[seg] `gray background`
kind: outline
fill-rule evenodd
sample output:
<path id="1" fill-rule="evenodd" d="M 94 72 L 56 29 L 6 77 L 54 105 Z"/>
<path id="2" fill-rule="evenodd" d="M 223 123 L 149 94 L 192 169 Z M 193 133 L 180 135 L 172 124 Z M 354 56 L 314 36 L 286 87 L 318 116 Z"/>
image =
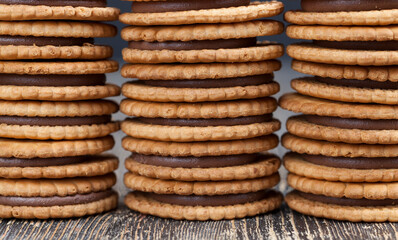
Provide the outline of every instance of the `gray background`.
<path id="1" fill-rule="evenodd" d="M 299 73 L 293 71 L 290 67 L 291 59 L 286 55 L 279 59 L 282 63 L 282 69 L 275 73 L 275 80 L 281 84 L 281 92 L 274 97 L 279 97 L 284 93 L 292 91 L 290 87 L 290 79 L 301 76 Z M 120 166 L 117 171 L 118 181 L 116 188 L 119 192 L 122 200 L 128 189 L 123 186 L 123 175 L 126 171 L 124 164 L 124 159 L 130 154 L 121 147 L 121 140 L 124 135 L 120 130 L 119 132 L 114 134 L 116 144 L 114 148 L 111 152 L 119 157 L 120 161 Z M 113 59 L 118 60 L 121 67 L 123 63 L 121 52 L 122 49 L 127 46 L 127 43 L 120 38 L 120 33 L 116 38 L 103 39 L 98 39 L 97 42 L 102 44 L 111 45 L 114 49 L 114 55 Z M 108 0 L 108 5 L 115 7 L 120 8 L 122 13 L 130 11 L 131 3 L 132 2 L 115 0 Z M 285 132 L 285 121 L 292 114 L 284 110 L 278 109 L 274 116 L 282 121 L 282 129 L 277 133 L 279 136 Z M 291 43 L 296 41 L 288 38 L 285 34 L 282 34 L 277 36 L 265 37 L 259 39 L 264 40 L 276 41 L 282 43 L 286 46 Z M 108 81 L 120 86 L 128 79 L 123 79 L 117 71 L 116 73 L 108 74 Z M 300 0 L 286 0 L 281 2 L 285 3 L 285 11 L 289 10 L 298 9 L 300 8 Z M 284 180 L 286 173 L 282 166 L 280 171 L 282 178 L 282 180 L 278 187 L 281 191 L 285 191 L 287 186 Z M 272 151 L 282 157 L 286 150 L 282 147 L 280 146 Z M 117 120 L 121 120 L 125 118 L 124 114 L 118 113 L 113 117 Z M 111 23 L 116 25 L 120 31 L 125 25 L 116 21 Z M 272 18 L 283 22 L 283 15 Z M 119 103 L 123 97 L 112 98 Z"/>

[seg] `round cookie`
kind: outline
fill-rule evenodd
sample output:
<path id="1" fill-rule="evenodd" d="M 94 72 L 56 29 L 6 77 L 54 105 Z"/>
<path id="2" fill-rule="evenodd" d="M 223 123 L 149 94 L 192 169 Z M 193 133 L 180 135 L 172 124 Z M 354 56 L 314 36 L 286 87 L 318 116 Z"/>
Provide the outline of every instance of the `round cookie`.
<path id="1" fill-rule="evenodd" d="M 108 46 L 101 46 L 93 45 L 94 42 L 93 37 L 111 37 L 117 34 L 116 27 L 101 23 L 71 22 L 39 21 L 31 22 L 0 22 L 0 58 L 2 60 L 47 59 L 79 59 L 94 60 L 105 59 L 112 56 L 112 48 Z"/>
<path id="2" fill-rule="evenodd" d="M 398 81 L 398 66 L 376 66 L 372 67 L 366 66 L 352 66 L 338 65 L 318 63 L 308 62 L 296 60 L 293 60 L 291 65 L 292 69 L 301 73 L 318 76 L 326 78 L 343 79 L 370 80 L 382 82 L 389 81 L 394 82 Z"/>
<path id="3" fill-rule="evenodd" d="M 239 63 L 226 63 L 194 64 L 156 64 L 158 65 L 150 64 L 127 64 L 122 67 L 121 71 L 121 75 L 126 78 L 137 78 L 141 80 L 179 80 L 183 79 L 187 80 L 200 79 L 215 79 L 241 77 L 255 75 L 269 74 L 280 69 L 282 64 L 276 60 L 270 60 L 270 61 Z"/>
<path id="4" fill-rule="evenodd" d="M 312 201 L 300 196 L 297 192 L 291 192 L 285 197 L 286 201 L 290 208 L 301 213 L 317 217 L 329 218 L 330 219 L 347 221 L 358 222 L 386 222 L 384 221 L 396 222 L 398 221 L 398 217 L 396 213 L 398 209 L 398 207 L 394 206 L 372 206 L 368 207 L 352 206 L 345 206 L 325 203 L 317 201 Z"/>
<path id="5" fill-rule="evenodd" d="M 48 140 L 72 140 L 93 138 L 104 137 L 119 129 L 119 122 L 112 122 L 111 114 L 116 112 L 118 108 L 117 104 L 111 101 L 105 100 L 97 100 L 95 101 L 54 102 L 20 101 L 0 101 L 1 110 L 0 111 L 0 137 L 6 138 L 23 139 Z"/>
<path id="6" fill-rule="evenodd" d="M 256 153 L 269 150 L 275 148 L 278 144 L 278 137 L 274 134 L 255 138 L 240 140 L 226 141 L 204 142 L 184 143 L 168 142 L 164 142 L 126 137 L 122 141 L 122 146 L 127 150 L 136 153 L 147 155 L 153 155 L 177 157 L 192 156 L 196 157 L 207 156 L 235 155 L 240 154 L 247 154 Z"/>
<path id="7" fill-rule="evenodd" d="M 88 1 L 81 1 L 71 0 L 63 1 L 59 0 L 55 1 L 41 0 L 34 1 L 10 0 L 4 0 L 0 2 L 0 21 L 41 20 L 70 20 L 93 21 L 112 21 L 117 20 L 120 12 L 120 10 L 116 8 L 106 7 L 106 0 Z"/>
<path id="8" fill-rule="evenodd" d="M 96 176 L 107 174 L 117 169 L 119 161 L 114 155 L 95 155 L 93 156 L 61 157 L 59 158 L 34 158 L 30 159 L 14 158 L 0 158 L 0 177 L 9 179 L 18 178 L 33 179 L 52 178 L 54 179 L 65 178 Z"/>
<path id="9" fill-rule="evenodd" d="M 255 19 L 275 16 L 283 12 L 284 6 L 282 2 L 271 1 L 273 2 L 252 2 L 250 5 L 225 8 L 208 9 L 184 11 L 174 11 L 152 13 L 148 12 L 132 13 L 125 13 L 120 15 L 119 20 L 125 24 L 134 25 L 182 25 L 189 24 L 212 23 L 228 23 L 249 21 Z M 150 11 L 154 11 L 152 7 Z"/>
<path id="10" fill-rule="evenodd" d="M 307 178 L 331 181 L 336 182 L 357 182 L 361 183 L 366 182 L 396 182 L 398 179 L 398 171 L 396 165 L 396 158 L 358 158 L 336 157 L 331 157 L 319 155 L 309 155 L 303 154 L 289 153 L 284 156 L 283 162 L 285 167 L 288 171 L 297 175 L 307 177 Z"/>
<path id="11" fill-rule="evenodd" d="M 305 61 L 330 64 L 349 65 L 372 66 L 381 66 L 398 65 L 398 51 L 396 50 L 385 51 L 379 50 L 354 50 L 338 49 L 322 47 L 318 46 L 314 44 L 306 43 L 302 43 L 300 44 L 292 44 L 287 47 L 287 54 L 291 57 L 298 60 Z"/>
<path id="12" fill-rule="evenodd" d="M 262 177 L 269 176 L 277 172 L 280 166 L 280 159 L 272 155 L 256 154 L 231 155 L 227 156 L 211 157 L 165 157 L 153 155 L 144 155 L 133 153 L 125 162 L 125 167 L 132 173 L 152 178 L 168 180 L 169 179 L 183 181 L 225 181 L 251 179 Z"/>
<path id="13" fill-rule="evenodd" d="M 2 179 L 0 183 L 3 187 L 0 197 L 0 218 L 38 219 L 78 217 L 82 216 L 95 214 L 110 210 L 116 207 L 118 194 L 110 189 L 116 182 L 116 177 L 113 173 L 99 177 L 63 179 L 53 180 L 29 180 L 25 179 L 17 180 Z"/>

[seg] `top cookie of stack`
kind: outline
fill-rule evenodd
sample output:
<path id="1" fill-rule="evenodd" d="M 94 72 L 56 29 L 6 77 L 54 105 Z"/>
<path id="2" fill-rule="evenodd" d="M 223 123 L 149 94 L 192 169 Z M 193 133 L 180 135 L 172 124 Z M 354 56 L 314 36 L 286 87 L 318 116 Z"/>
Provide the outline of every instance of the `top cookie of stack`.
<path id="1" fill-rule="evenodd" d="M 272 133 L 280 129 L 280 122 L 271 116 L 277 105 L 275 99 L 269 97 L 279 91 L 279 84 L 273 80 L 273 72 L 280 69 L 281 63 L 274 59 L 283 55 L 283 45 L 269 42 L 258 43 L 256 37 L 283 33 L 283 24 L 277 21 L 256 19 L 277 15 L 283 11 L 283 4 L 278 2 L 251 2 L 247 0 L 200 1 L 188 0 L 167 0 L 163 1 L 133 1 L 132 12 L 120 15 L 121 22 L 133 25 L 122 30 L 122 38 L 130 43 L 123 51 L 123 59 L 129 63 L 122 68 L 122 76 L 128 78 L 138 78 L 138 81 L 127 82 L 122 89 L 123 94 L 128 98 L 121 103 L 121 111 L 127 115 L 136 117 L 122 122 L 122 129 L 128 136 L 123 141 L 123 147 L 132 153 L 125 163 L 129 172 L 125 176 L 125 184 L 136 191 L 126 197 L 125 202 L 131 209 L 167 218 L 195 220 L 214 220 L 240 218 L 267 212 L 279 207 L 282 200 L 281 194 L 273 191 L 267 191 L 279 182 L 278 169 L 281 163 L 277 157 L 259 153 L 276 147 L 279 139 Z"/>

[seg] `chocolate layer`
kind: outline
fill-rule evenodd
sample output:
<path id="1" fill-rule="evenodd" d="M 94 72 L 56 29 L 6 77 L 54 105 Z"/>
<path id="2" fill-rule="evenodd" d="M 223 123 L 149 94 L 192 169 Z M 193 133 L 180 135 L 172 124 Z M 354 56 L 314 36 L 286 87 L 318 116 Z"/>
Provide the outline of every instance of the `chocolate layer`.
<path id="1" fill-rule="evenodd" d="M 31 45 L 40 46 L 45 46 L 49 45 L 54 46 L 82 46 L 85 44 L 94 44 L 94 39 L 92 38 L 73 38 L 51 37 L 44 37 L 22 36 L 12 36 L 0 35 L 0 45 L 28 46 L 33 46 Z"/>
<path id="2" fill-rule="evenodd" d="M 398 169 L 398 157 L 385 158 L 387 157 L 372 158 L 358 157 L 359 158 L 337 157 L 332 157 L 320 155 L 313 155 L 301 154 L 301 155 L 294 153 L 287 153 L 291 156 L 295 156 L 299 157 L 308 162 L 318 165 L 326 166 L 335 168 L 356 169 Z"/>
<path id="3" fill-rule="evenodd" d="M 266 159 L 267 156 L 260 154 L 248 154 L 234 155 L 220 156 L 198 157 L 171 157 L 151 155 L 145 155 L 134 153 L 131 156 L 132 159 L 137 162 L 148 165 L 168 167 L 179 168 L 177 167 L 186 168 L 215 168 L 222 167 L 237 166 L 251 163 L 261 159 Z"/>
<path id="4" fill-rule="evenodd" d="M 396 82 L 387 81 L 383 82 L 369 80 L 365 80 L 345 79 L 337 79 L 329 78 L 315 77 L 314 80 L 324 83 L 334 85 L 350 87 L 361 88 L 382 89 L 398 89 L 398 83 Z"/>
<path id="5" fill-rule="evenodd" d="M 398 42 L 396 41 L 385 41 L 381 42 L 375 41 L 363 41 L 365 42 L 359 41 L 328 41 L 314 40 L 313 43 L 318 46 L 320 47 L 337 49 L 350 50 L 374 50 L 381 51 L 394 50 L 398 50 Z"/>
<path id="6" fill-rule="evenodd" d="M 302 115 L 298 117 L 305 120 L 310 123 L 318 125 L 333 127 L 345 129 L 351 129 L 372 130 L 398 130 L 398 120 L 376 120 L 364 119 L 344 118 L 324 116 L 306 115 Z"/>
<path id="7" fill-rule="evenodd" d="M 223 39 L 213 40 L 191 41 L 184 41 L 186 42 L 181 41 L 175 42 L 171 41 L 167 42 L 156 42 L 134 41 L 130 41 L 128 45 L 129 49 L 150 50 L 176 50 L 174 51 L 183 50 L 191 50 L 214 49 L 223 49 L 242 48 L 251 47 L 256 45 L 256 38 L 245 38 L 241 39 Z"/>
<path id="8" fill-rule="evenodd" d="M 109 157 L 110 156 L 102 155 L 97 155 L 95 156 L 83 156 L 69 157 L 47 158 L 33 158 L 29 159 L 15 158 L 0 158 L 0 167 L 39 167 L 58 166 L 74 164 L 91 161 L 94 160 L 99 160 L 104 159 Z"/>
<path id="9" fill-rule="evenodd" d="M 106 74 L 99 74 L 77 75 L 29 75 L 7 74 L 0 74 L 0 85 L 26 86 L 52 86 L 56 87 L 71 86 L 88 86 L 105 85 L 106 79 Z"/>
<path id="10" fill-rule="evenodd" d="M 89 193 L 90 194 L 79 194 L 71 196 L 61 197 L 57 196 L 49 197 L 20 197 L 0 196 L 0 205 L 13 206 L 21 206 L 40 207 L 57 206 L 74 205 L 90 203 L 104 199 L 116 193 L 115 191 L 111 190 L 106 191 Z"/>
<path id="11" fill-rule="evenodd" d="M 373 10 L 394 9 L 398 9 L 398 1 L 394 0 L 301 0 L 301 4 L 302 10 L 309 12 L 327 12 L 350 11 L 369 11 Z"/>
<path id="12" fill-rule="evenodd" d="M 258 201 L 268 198 L 279 194 L 272 190 L 267 191 L 262 191 L 243 194 L 237 194 L 221 195 L 209 196 L 201 195 L 203 196 L 195 195 L 186 195 L 188 196 L 180 195 L 164 195 L 152 193 L 141 193 L 144 195 L 155 200 L 160 202 L 165 203 L 176 205 L 189 206 L 222 206 L 242 204 Z"/>
<path id="13" fill-rule="evenodd" d="M 215 126 L 228 126 L 243 125 L 247 125 L 257 123 L 267 122 L 272 120 L 272 114 L 267 114 L 265 115 L 257 116 L 253 116 L 233 118 L 211 119 L 178 119 L 156 118 L 137 118 L 133 119 L 144 123 L 157 125 L 176 126 L 202 127 Z"/>
<path id="14" fill-rule="evenodd" d="M 43 126 L 78 126 L 82 125 L 103 124 L 111 122 L 111 115 L 105 115 L 103 116 L 77 117 L 30 117 L 8 116 L 0 116 L 0 124 L 17 125 Z"/>
<path id="15" fill-rule="evenodd" d="M 166 1 L 136 1 L 132 3 L 132 13 L 147 13 L 166 12 L 187 11 L 192 10 L 211 9 L 226 8 L 231 7 L 246 6 L 250 4 L 250 0 L 216 0 L 218 1 L 210 0 L 170 0 Z"/>
<path id="16" fill-rule="evenodd" d="M 0 0 L 0 4 L 13 5 L 31 5 L 36 6 L 40 5 L 51 6 L 67 6 L 80 7 L 78 6 L 85 7 L 106 7 L 107 5 L 107 1 L 105 0 Z"/>
<path id="17" fill-rule="evenodd" d="M 359 206 L 363 207 L 380 206 L 397 205 L 398 201 L 397 199 L 387 199 L 379 200 L 359 199 L 337 198 L 320 195 L 318 195 L 307 193 L 302 192 L 295 190 L 293 191 L 303 198 L 313 201 L 322 202 L 322 203 L 339 205 L 348 206 Z"/>
<path id="18" fill-rule="evenodd" d="M 170 81 L 166 80 L 155 80 L 135 81 L 138 83 L 150 86 L 164 87 L 175 88 L 224 88 L 242 86 L 254 86 L 273 82 L 274 77 L 273 74 L 264 74 L 266 75 L 261 75 L 242 77 L 233 78 L 215 79 L 191 80 L 174 80 Z"/>

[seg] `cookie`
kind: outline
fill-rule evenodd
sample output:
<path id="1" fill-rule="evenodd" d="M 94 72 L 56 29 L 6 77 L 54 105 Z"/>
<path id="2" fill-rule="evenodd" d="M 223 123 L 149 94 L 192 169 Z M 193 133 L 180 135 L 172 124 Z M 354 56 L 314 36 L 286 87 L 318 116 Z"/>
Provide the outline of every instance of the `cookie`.
<path id="1" fill-rule="evenodd" d="M 318 76 L 325 78 L 344 79 L 369 80 L 383 82 L 387 81 L 396 82 L 398 81 L 398 67 L 394 66 L 377 66 L 373 67 L 367 66 L 354 66 L 336 65 L 319 63 L 315 63 L 296 60 L 292 60 L 292 69 L 301 73 Z"/>
<path id="2" fill-rule="evenodd" d="M 61 157 L 57 158 L 35 158 L 31 159 L 15 158 L 0 158 L 0 177 L 4 178 L 13 179 L 17 178 L 34 179 L 50 178 L 55 179 L 65 178 L 98 176 L 107 174 L 117 169 L 119 161 L 118 161 L 117 157 L 110 155 L 96 155 L 92 156 Z"/>
<path id="3" fill-rule="evenodd" d="M 116 27 L 101 23 L 75 22 L 36 21 L 26 21 L 24 22 L 0 22 L 0 55 L 1 60 L 47 59 L 75 59 L 98 60 L 108 58 L 112 56 L 112 48 L 108 46 L 100 46 L 94 45 L 94 37 L 111 37 L 116 35 Z"/>
<path id="4" fill-rule="evenodd" d="M 308 139 L 295 136 L 291 134 L 285 134 L 282 138 L 282 145 L 286 148 L 294 152 L 302 154 L 317 155 L 321 155 L 333 157 L 345 157 L 354 158 L 358 157 L 375 158 L 382 157 L 380 158 L 398 157 L 397 152 L 398 146 L 395 144 L 384 145 L 376 144 L 357 144 L 339 143 L 316 140 Z"/>
<path id="5" fill-rule="evenodd" d="M 124 99 L 121 103 L 120 108 L 121 112 L 129 116 L 137 116 L 147 118 L 202 118 L 206 119 L 215 118 L 232 118 L 267 114 L 275 111 L 277 107 L 277 103 L 274 98 L 266 97 L 268 98 L 263 98 L 248 100 L 241 100 L 218 102 L 188 103 L 169 103 L 147 102 L 128 99 Z"/>
<path id="6" fill-rule="evenodd" d="M 398 184 L 397 182 L 387 183 L 388 182 L 380 183 L 358 183 L 336 182 L 331 182 L 323 180 L 319 180 L 303 177 L 290 173 L 287 179 L 289 185 L 293 188 L 301 192 L 310 193 L 316 195 L 321 195 L 336 198 L 361 199 L 377 200 L 390 199 L 398 199 L 398 193 L 397 188 Z"/>
<path id="7" fill-rule="evenodd" d="M 0 196 L 0 218 L 7 218 L 38 219 L 80 217 L 80 216 L 96 214 L 116 207 L 118 194 L 110 189 L 116 182 L 116 177 L 113 173 L 99 177 L 63 179 L 55 180 L 28 180 L 24 179 L 18 180 L 14 180 L 2 179 L 0 183 L 3 187 L 3 191 Z"/>
<path id="8" fill-rule="evenodd" d="M 280 88 L 280 84 L 272 80 L 273 78 L 272 74 L 268 74 L 264 75 L 260 75 L 235 78 L 214 79 L 196 80 L 175 80 L 171 81 L 155 80 L 145 80 L 128 82 L 123 85 L 122 89 L 123 95 L 129 98 L 137 100 L 155 102 L 205 102 L 222 101 L 244 99 L 250 99 L 266 97 L 273 95 L 279 92 Z"/>
<path id="9" fill-rule="evenodd" d="M 286 201 L 290 208 L 301 213 L 317 217 L 329 218 L 329 219 L 349 221 L 356 222 L 386 222 L 384 221 L 396 222 L 398 221 L 398 217 L 396 213 L 398 209 L 395 205 L 383 206 L 346 206 L 335 204 L 333 204 L 317 201 L 307 199 L 301 196 L 296 192 L 291 192 L 285 197 Z"/>
<path id="10" fill-rule="evenodd" d="M 310 115 L 327 116 L 332 117 L 347 118 L 370 119 L 374 120 L 391 119 L 396 119 L 398 116 L 398 108 L 393 105 L 358 104 L 352 103 L 336 102 L 302 95 L 295 93 L 289 93 L 282 96 L 279 100 L 279 105 L 284 109 L 298 113 L 301 113 Z"/>
<path id="11" fill-rule="evenodd" d="M 282 33 L 284 29 L 283 23 L 272 20 L 257 20 L 255 21 L 241 22 L 235 23 L 190 25 L 174 26 L 129 26 L 124 28 L 121 32 L 121 36 L 123 40 L 128 41 L 164 42 L 172 41 L 173 42 L 180 41 L 184 42 L 189 41 L 217 40 L 222 39 L 237 39 L 254 38 L 258 36 L 264 36 L 277 35 Z"/>
<path id="12" fill-rule="evenodd" d="M 203 157 L 167 157 L 152 155 L 144 155 L 133 153 L 125 162 L 125 166 L 131 173 L 152 178 L 168 180 L 189 181 L 225 181 L 251 179 L 269 176 L 277 172 L 280 166 L 280 159 L 273 155 L 255 154 L 247 154 L 223 156 Z"/>
<path id="13" fill-rule="evenodd" d="M 337 182 L 365 183 L 366 182 L 398 182 L 398 172 L 396 162 L 397 162 L 396 158 L 358 158 L 336 157 L 331 157 L 319 155 L 309 155 L 303 154 L 289 153 L 284 156 L 283 162 L 285 167 L 288 171 L 297 175 L 309 178 Z"/>
<path id="14" fill-rule="evenodd" d="M 23 139 L 48 140 L 72 140 L 93 138 L 104 137 L 119 129 L 119 122 L 112 122 L 111 114 L 116 112 L 118 108 L 117 104 L 111 101 L 103 100 L 95 101 L 52 102 L 22 101 L 0 101 L 0 105 L 2 109 L 0 112 L 0 137 L 6 138 Z"/>
<path id="15" fill-rule="evenodd" d="M 383 82 L 377 82 L 370 80 L 337 79 L 316 77 L 312 78 L 307 77 L 292 80 L 291 83 L 292 88 L 301 94 L 324 99 L 346 102 L 361 103 L 374 103 L 396 105 L 398 102 L 398 84 L 389 81 Z"/>
<path id="16" fill-rule="evenodd" d="M 110 136 L 100 138 L 80 140 L 47 141 L 39 140 L 19 140 L 0 138 L 0 157 L 5 158 L 41 158 L 64 157 L 69 157 L 85 155 L 95 155 L 111 149 L 114 145 L 114 139 Z"/>
<path id="17" fill-rule="evenodd" d="M 238 154 L 250 154 L 269 150 L 276 147 L 278 144 L 278 138 L 275 134 L 266 136 L 242 140 L 227 141 L 205 142 L 186 143 L 164 142 L 126 137 L 122 141 L 122 146 L 127 150 L 136 153 L 147 155 L 171 156 L 175 157 L 194 156 L 196 157 L 207 156 L 235 155 Z"/>
<path id="18" fill-rule="evenodd" d="M 214 79 L 240 77 L 267 74 L 277 71 L 281 68 L 281 63 L 276 60 L 270 60 L 270 61 L 238 63 L 227 63 L 195 64 L 160 64 L 156 65 L 150 64 L 127 64 L 122 67 L 121 71 L 121 75 L 126 78 L 137 78 L 141 80 L 177 80 Z"/>
<path id="19" fill-rule="evenodd" d="M 128 193 L 125 199 L 125 204 L 131 209 L 145 214 L 149 214 L 165 218 L 170 218 L 178 220 L 201 220 L 199 221 L 230 219 L 241 218 L 260 214 L 272 211 L 280 207 L 282 200 L 282 194 L 274 192 L 268 196 L 261 200 L 243 204 L 237 204 L 225 206 L 186 206 L 161 202 L 155 199 L 147 194 L 139 192 Z"/>
<path id="20" fill-rule="evenodd" d="M 270 2 L 256 2 L 250 3 L 250 1 L 244 1 L 244 3 L 238 3 L 238 5 L 225 8 L 225 6 L 217 7 L 210 9 L 212 6 L 208 4 L 217 4 L 207 0 L 206 4 L 194 10 L 183 10 L 177 11 L 175 5 L 171 6 L 174 11 L 160 12 L 153 12 L 158 10 L 151 6 L 155 3 L 153 2 L 135 2 L 133 5 L 133 13 L 125 13 L 120 15 L 119 20 L 123 23 L 131 25 L 180 25 L 206 23 L 223 23 L 244 22 L 256 19 L 275 16 L 283 12 L 284 8 L 283 3 L 274 1 Z M 136 10 L 138 3 L 146 4 L 150 7 L 144 7 L 144 10 Z M 159 3 L 164 4 L 164 1 Z"/>
<path id="21" fill-rule="evenodd" d="M 315 40 L 330 41 L 357 41 L 361 42 L 368 41 L 376 41 L 380 42 L 387 41 L 398 41 L 398 26 L 307 26 L 291 25 L 286 28 L 286 33 L 288 37 L 295 39 Z"/>
<path id="22" fill-rule="evenodd" d="M 349 65 L 372 66 L 379 66 L 398 65 L 398 50 L 392 50 L 388 51 L 384 50 L 351 50 L 330 48 L 318 46 L 314 44 L 306 43 L 302 43 L 300 44 L 292 44 L 287 47 L 287 54 L 291 57 L 298 60 L 330 64 Z M 340 44 L 336 42 L 335 44 Z"/>
<path id="23" fill-rule="evenodd" d="M 93 21 L 112 21 L 117 20 L 120 10 L 116 8 L 106 7 L 106 1 L 97 0 L 99 1 L 38 1 L 30 2 L 9 0 L 7 1 L 3 1 L 0 5 L 0 20 L 3 21 L 37 20 L 70 20 Z"/>

